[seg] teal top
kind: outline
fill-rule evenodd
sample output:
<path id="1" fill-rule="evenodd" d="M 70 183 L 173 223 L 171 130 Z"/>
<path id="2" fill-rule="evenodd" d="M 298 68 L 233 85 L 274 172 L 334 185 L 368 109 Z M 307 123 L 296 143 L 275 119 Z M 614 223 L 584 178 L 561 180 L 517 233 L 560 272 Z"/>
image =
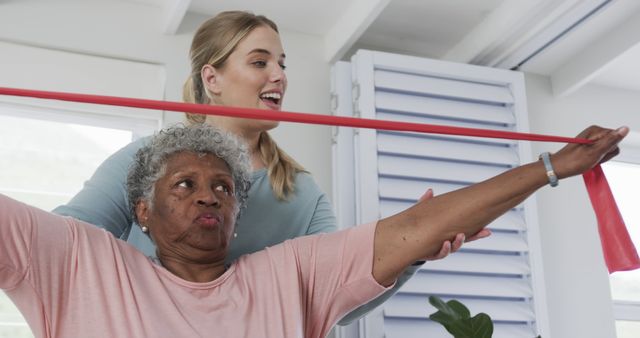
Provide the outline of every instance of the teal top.
<path id="1" fill-rule="evenodd" d="M 337 231 L 337 222 L 328 199 L 308 173 L 297 173 L 295 179 L 295 191 L 287 201 L 278 200 L 273 194 L 266 168 L 254 172 L 246 208 L 242 213 L 236 225 L 237 237 L 233 239 L 228 256 L 228 261 L 232 261 L 245 254 L 252 253 L 283 241 L 301 236 Z M 126 187 L 126 179 L 129 167 L 139 149 L 148 143 L 151 137 L 145 137 L 131 143 L 112 155 L 100 165 L 94 174 L 84 185 L 83 189 L 66 204 L 55 208 L 53 212 L 62 215 L 70 216 L 98 226 L 110 232 L 116 237 L 127 241 L 149 256 L 155 257 L 155 244 L 141 231 L 139 226 L 133 226 L 133 220 L 129 211 Z M 393 295 L 417 270 L 418 265 L 408 269 L 398 280 L 395 287 L 371 302 L 360 307 L 341 320 L 340 324 L 345 325 L 361 317 Z"/>

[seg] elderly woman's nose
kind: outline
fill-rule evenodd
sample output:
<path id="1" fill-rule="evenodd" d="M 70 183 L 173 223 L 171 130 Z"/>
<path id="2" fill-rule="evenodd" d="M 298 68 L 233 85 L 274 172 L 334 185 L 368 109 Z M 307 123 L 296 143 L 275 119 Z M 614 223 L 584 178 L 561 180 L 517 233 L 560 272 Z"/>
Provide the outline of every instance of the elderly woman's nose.
<path id="1" fill-rule="evenodd" d="M 220 201 L 215 193 L 214 188 L 212 187 L 201 187 L 198 191 L 196 197 L 196 201 L 199 205 L 210 206 L 215 205 L 219 205 Z"/>

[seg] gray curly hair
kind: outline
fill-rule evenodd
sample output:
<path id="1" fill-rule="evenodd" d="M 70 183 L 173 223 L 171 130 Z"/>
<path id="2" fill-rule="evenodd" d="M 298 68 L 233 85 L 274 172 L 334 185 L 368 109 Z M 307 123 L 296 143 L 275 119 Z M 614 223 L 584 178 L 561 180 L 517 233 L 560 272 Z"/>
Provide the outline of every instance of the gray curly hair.
<path id="1" fill-rule="evenodd" d="M 129 170 L 127 180 L 127 191 L 130 211 L 135 222 L 139 223 L 135 209 L 137 203 L 141 200 L 147 201 L 152 208 L 154 193 L 154 185 L 165 173 L 168 158 L 172 155 L 184 151 L 191 152 L 201 155 L 212 154 L 225 161 L 231 172 L 235 187 L 235 196 L 237 203 L 236 213 L 238 217 L 245 206 L 250 186 L 250 171 L 249 158 L 245 146 L 230 134 L 206 124 L 198 124 L 188 126 L 178 125 L 164 129 L 154 136 L 149 144 L 139 149 Z"/>

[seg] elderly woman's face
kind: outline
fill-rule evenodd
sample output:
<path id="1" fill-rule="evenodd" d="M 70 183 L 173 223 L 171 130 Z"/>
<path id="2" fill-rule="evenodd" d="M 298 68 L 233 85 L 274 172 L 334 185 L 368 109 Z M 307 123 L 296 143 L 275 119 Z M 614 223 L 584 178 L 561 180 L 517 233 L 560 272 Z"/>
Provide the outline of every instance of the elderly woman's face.
<path id="1" fill-rule="evenodd" d="M 210 154 L 202 156 L 189 152 L 182 152 L 172 155 L 167 161 L 165 174 L 156 182 L 152 208 L 147 208 L 144 202 L 139 203 L 139 219 L 149 227 L 150 234 L 162 256 L 170 256 L 200 262 L 221 260 L 225 258 L 234 228 L 237 209 L 234 194 L 234 182 L 228 166 L 222 159 Z"/>

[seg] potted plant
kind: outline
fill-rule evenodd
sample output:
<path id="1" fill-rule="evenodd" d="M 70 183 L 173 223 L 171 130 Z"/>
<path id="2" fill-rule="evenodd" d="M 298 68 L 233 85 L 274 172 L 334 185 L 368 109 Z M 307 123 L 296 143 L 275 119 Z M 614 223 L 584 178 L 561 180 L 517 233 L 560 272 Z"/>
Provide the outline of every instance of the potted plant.
<path id="1" fill-rule="evenodd" d="M 472 317 L 467 307 L 457 300 L 452 300 L 445 302 L 437 296 L 429 296 L 429 303 L 435 307 L 438 311 L 429 316 L 430 319 L 443 325 L 448 332 L 455 338 L 491 338 L 493 333 L 493 323 L 490 317 L 484 313 L 479 313 Z"/>

